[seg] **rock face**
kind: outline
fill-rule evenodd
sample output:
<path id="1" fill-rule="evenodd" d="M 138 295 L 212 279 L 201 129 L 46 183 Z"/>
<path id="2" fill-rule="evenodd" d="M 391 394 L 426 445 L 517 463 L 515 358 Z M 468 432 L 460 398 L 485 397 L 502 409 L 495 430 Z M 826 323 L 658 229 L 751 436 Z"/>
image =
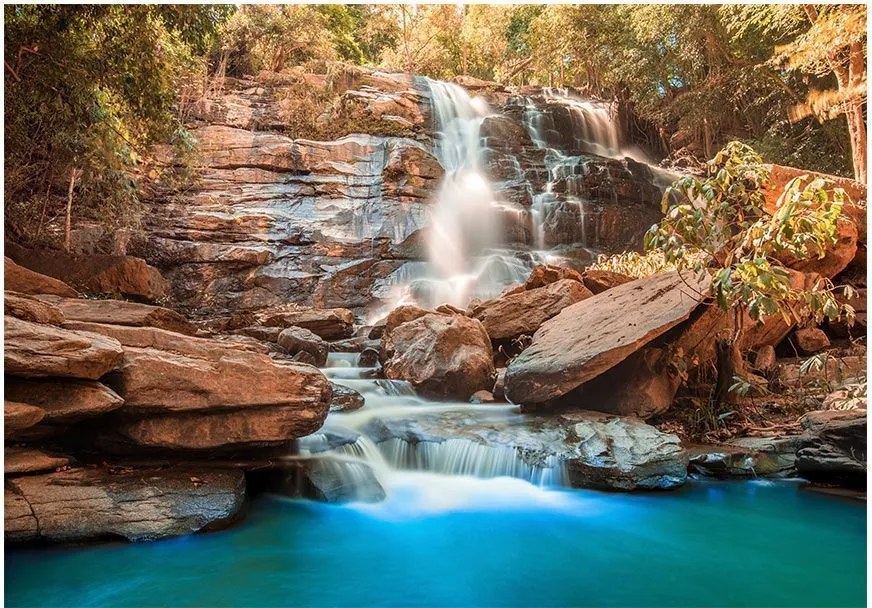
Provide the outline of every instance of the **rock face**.
<path id="1" fill-rule="evenodd" d="M 831 410 L 814 411 L 807 414 L 800 421 L 805 430 L 796 452 L 796 466 L 800 475 L 812 481 L 822 481 L 851 486 L 864 486 L 866 481 L 867 435 L 866 409 L 845 411 Z"/>
<path id="2" fill-rule="evenodd" d="M 424 414 L 409 418 L 374 418 L 361 430 L 376 442 L 403 441 L 409 448 L 395 453 L 412 453 L 408 459 L 394 464 L 401 467 L 422 468 L 457 474 L 522 476 L 539 483 L 549 480 L 574 486 L 617 490 L 668 489 L 682 485 L 686 481 L 688 457 L 676 436 L 663 433 L 635 419 L 611 417 L 600 413 L 582 411 L 546 417 L 516 416 L 507 419 L 505 414 L 455 411 L 438 414 Z M 477 458 L 460 458 L 462 450 L 470 450 Z M 491 467 L 497 461 L 502 467 Z"/>
<path id="3" fill-rule="evenodd" d="M 6 373 L 26 377 L 36 377 L 59 376 L 88 379 L 97 379 L 115 368 L 121 362 L 122 350 L 117 340 L 92 333 L 75 331 L 33 323 L 7 316 L 5 320 L 5 339 L 4 360 Z"/>
<path id="4" fill-rule="evenodd" d="M 390 379 L 409 381 L 421 395 L 439 398 L 453 398 L 465 401 L 474 391 L 492 388 L 494 374 L 493 353 L 489 336 L 480 322 L 462 315 L 453 315 L 438 313 L 431 313 L 399 325 L 389 332 L 385 332 L 381 346 L 381 353 L 385 376 Z"/>
<path id="5" fill-rule="evenodd" d="M 4 387 L 8 398 L 39 407 L 45 412 L 43 422 L 65 423 L 77 421 L 106 413 L 122 406 L 124 400 L 113 391 L 99 382 L 83 380 L 34 379 L 8 378 Z"/>
<path id="6" fill-rule="evenodd" d="M 9 257 L 4 257 L 4 287 L 8 290 L 26 294 L 51 294 L 64 297 L 77 297 L 78 293 L 68 285 L 63 282 L 22 267 L 12 261 Z"/>
<path id="7" fill-rule="evenodd" d="M 502 340 L 509 339 L 525 334 L 533 334 L 544 322 L 558 314 L 562 310 L 593 295 L 581 282 L 570 279 L 563 279 L 539 288 L 524 291 L 484 302 L 472 310 L 472 317 L 480 320 L 492 340 Z"/>
<path id="8" fill-rule="evenodd" d="M 122 538 L 132 541 L 154 540 L 225 525 L 237 516 L 243 504 L 245 486 L 243 473 L 239 471 L 208 471 L 178 467 L 166 470 L 113 473 L 107 469 L 82 468 L 42 475 L 20 477 L 7 480 L 5 494 L 5 518 L 6 540 L 12 542 L 35 541 L 70 542 Z"/>
<path id="9" fill-rule="evenodd" d="M 84 256 L 71 255 L 61 251 L 33 250 L 12 246 L 11 253 L 16 262 L 32 270 L 54 278 L 75 286 L 84 292 L 96 294 L 116 294 L 153 301 L 166 297 L 169 285 L 157 269 L 147 264 L 143 259 L 130 256 L 93 254 Z M 75 298 L 75 294 L 59 294 Z"/>
<path id="10" fill-rule="evenodd" d="M 683 277 L 676 272 L 668 272 L 624 284 L 565 308 L 562 312 L 542 325 L 534 335 L 532 344 L 510 363 L 506 375 L 506 396 L 512 402 L 527 405 L 546 402 L 560 397 L 616 365 L 657 337 L 687 318 L 707 293 L 707 284 L 697 282 L 691 274 Z"/>

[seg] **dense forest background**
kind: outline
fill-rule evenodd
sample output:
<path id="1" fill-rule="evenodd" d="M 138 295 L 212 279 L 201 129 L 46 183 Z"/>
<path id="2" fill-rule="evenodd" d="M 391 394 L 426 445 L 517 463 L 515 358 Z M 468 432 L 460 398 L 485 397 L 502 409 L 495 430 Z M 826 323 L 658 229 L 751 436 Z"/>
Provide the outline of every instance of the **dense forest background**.
<path id="1" fill-rule="evenodd" d="M 171 143 L 181 150 L 192 146 L 184 126 L 187 103 L 206 95 L 218 78 L 289 69 L 321 69 L 330 61 L 408 71 L 446 80 L 462 74 L 510 85 L 573 86 L 593 97 L 616 103 L 659 156 L 691 155 L 698 160 L 709 158 L 727 141 L 739 140 L 755 148 L 768 161 L 866 180 L 866 9 L 864 5 L 388 5 L 128 6 L 5 6 L 5 188 L 6 235 L 16 240 L 38 240 L 46 219 L 63 211 L 75 192 L 77 211 L 103 218 L 136 218 L 135 209 L 163 169 L 149 151 L 154 143 Z"/>

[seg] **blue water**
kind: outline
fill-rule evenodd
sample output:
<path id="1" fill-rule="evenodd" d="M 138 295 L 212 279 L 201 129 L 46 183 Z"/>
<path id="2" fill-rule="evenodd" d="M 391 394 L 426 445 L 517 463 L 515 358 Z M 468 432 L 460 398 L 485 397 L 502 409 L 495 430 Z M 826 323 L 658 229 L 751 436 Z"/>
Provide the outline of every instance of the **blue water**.
<path id="1" fill-rule="evenodd" d="M 6 606 L 737 606 L 860 606 L 865 604 L 865 503 L 814 494 L 791 482 L 695 482 L 679 492 L 629 495 L 578 491 L 545 491 L 516 480 L 450 479 L 419 473 L 402 475 L 387 502 L 376 505 L 333 506 L 267 497 L 256 500 L 245 523 L 226 531 L 140 545 L 117 544 L 68 549 L 7 551 L 5 570 Z"/>

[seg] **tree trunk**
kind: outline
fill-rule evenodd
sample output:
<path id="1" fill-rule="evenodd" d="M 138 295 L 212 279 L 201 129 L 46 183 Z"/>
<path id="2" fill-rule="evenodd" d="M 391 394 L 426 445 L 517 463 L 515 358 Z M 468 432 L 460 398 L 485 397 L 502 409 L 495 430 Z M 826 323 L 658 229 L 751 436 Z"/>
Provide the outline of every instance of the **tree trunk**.
<path id="1" fill-rule="evenodd" d="M 862 103 L 855 101 L 851 101 L 846 109 L 846 115 L 850 136 L 855 179 L 863 184 L 867 184 L 867 139 L 865 122 L 863 116 Z"/>
<path id="2" fill-rule="evenodd" d="M 74 167 L 71 169 L 65 218 L 65 226 L 64 249 L 69 254 L 71 246 L 71 214 L 73 199 L 73 194 L 76 181 L 80 173 L 79 169 Z"/>
<path id="3" fill-rule="evenodd" d="M 734 405 L 740 401 L 741 396 L 729 390 L 734 383 L 735 376 L 744 374 L 744 364 L 739 346 L 739 339 L 717 337 L 715 341 L 717 377 L 715 386 L 714 397 L 715 402 L 722 405 Z"/>

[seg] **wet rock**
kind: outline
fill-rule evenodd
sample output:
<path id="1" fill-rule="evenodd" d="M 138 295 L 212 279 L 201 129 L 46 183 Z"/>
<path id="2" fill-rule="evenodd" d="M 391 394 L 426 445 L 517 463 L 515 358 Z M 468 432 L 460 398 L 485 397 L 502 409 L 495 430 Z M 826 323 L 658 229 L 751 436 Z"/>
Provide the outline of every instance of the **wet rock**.
<path id="1" fill-rule="evenodd" d="M 330 412 L 347 412 L 357 410 L 364 406 L 365 400 L 363 396 L 357 391 L 343 385 L 331 382 L 332 390 L 332 399 L 329 407 Z"/>
<path id="2" fill-rule="evenodd" d="M 506 396 L 512 402 L 526 405 L 545 402 L 560 397 L 616 365 L 657 337 L 687 318 L 705 296 L 707 285 L 697 281 L 694 275 L 679 276 L 678 272 L 667 272 L 624 284 L 565 308 L 558 315 L 544 323 L 534 335 L 532 344 L 509 364 L 506 375 Z"/>
<path id="3" fill-rule="evenodd" d="M 196 327 L 178 313 L 167 308 L 119 300 L 100 300 L 68 299 L 43 296 L 42 299 L 56 306 L 64 315 L 67 322 L 84 322 L 139 327 L 153 327 L 189 335 L 197 334 Z"/>
<path id="4" fill-rule="evenodd" d="M 365 336 L 359 336 L 343 340 L 333 341 L 328 343 L 329 352 L 361 352 L 368 348 L 373 348 L 377 349 L 379 345 L 379 341 L 370 339 Z"/>
<path id="5" fill-rule="evenodd" d="M 63 314 L 59 309 L 48 303 L 31 296 L 14 292 L 4 291 L 4 314 L 12 316 L 22 320 L 38 323 L 54 325 L 60 325 L 64 320 Z"/>
<path id="6" fill-rule="evenodd" d="M 691 455 L 689 466 L 691 471 L 710 477 L 726 478 L 786 477 L 795 473 L 795 452 L 800 439 L 798 435 L 778 438 L 751 437 L 734 440 L 725 445 L 707 446 L 695 446 L 689 450 Z"/>
<path id="7" fill-rule="evenodd" d="M 120 363 L 122 356 L 121 346 L 117 340 L 89 332 L 75 331 L 33 323 L 7 316 L 5 320 L 5 339 L 4 360 L 6 373 L 26 377 L 58 376 L 89 379 L 97 379 L 112 370 Z"/>
<path id="8" fill-rule="evenodd" d="M 489 336 L 480 322 L 462 315 L 447 315 L 439 313 L 431 313 L 402 324 L 385 333 L 382 342 L 380 356 L 382 360 L 385 377 L 396 380 L 407 380 L 423 396 L 466 400 L 473 392 L 492 387 L 494 371 L 493 353 Z"/>
<path id="9" fill-rule="evenodd" d="M 278 344 L 282 347 L 291 355 L 295 355 L 301 352 L 305 352 L 311 355 L 314 365 L 322 367 L 326 364 L 328 353 L 328 346 L 326 342 L 314 333 L 306 329 L 299 327 L 290 327 L 283 330 L 280 334 L 278 340 Z"/>
<path id="10" fill-rule="evenodd" d="M 42 422 L 61 423 L 74 422 L 100 415 L 120 408 L 123 404 L 123 399 L 108 387 L 96 381 L 65 379 L 23 379 L 8 377 L 5 384 L 5 389 L 7 398 L 39 407 L 45 412 Z"/>
<path id="11" fill-rule="evenodd" d="M 54 278 L 75 286 L 84 292 L 99 294 L 115 294 L 154 301 L 164 297 L 168 294 L 169 285 L 157 269 L 149 265 L 141 258 L 123 255 L 72 255 L 62 251 L 44 250 L 31 250 L 18 247 L 13 247 L 13 256 L 17 262 L 32 270 Z"/>
<path id="12" fill-rule="evenodd" d="M 27 447 L 5 447 L 4 452 L 4 474 L 9 475 L 18 475 L 40 473 L 53 470 L 70 464 L 71 458 L 64 456 L 54 456 L 35 448 Z"/>
<path id="13" fill-rule="evenodd" d="M 470 398 L 470 403 L 477 404 L 493 403 L 496 401 L 493 394 L 489 391 L 485 390 L 481 390 L 475 392 Z"/>
<path id="14" fill-rule="evenodd" d="M 357 365 L 360 367 L 376 367 L 379 362 L 379 351 L 375 348 L 365 348 L 360 354 L 357 361 Z"/>
<path id="15" fill-rule="evenodd" d="M 495 381 L 491 392 L 496 399 L 501 400 L 505 400 L 505 379 L 506 367 L 496 369 Z"/>
<path id="16" fill-rule="evenodd" d="M 287 470 L 281 472 L 273 482 L 269 483 L 271 490 L 290 497 L 301 497 L 329 503 L 362 502 L 378 502 L 385 499 L 386 494 L 371 466 L 367 463 L 333 459 L 328 456 L 322 457 L 300 458 L 287 465 Z"/>
<path id="17" fill-rule="evenodd" d="M 41 475 L 25 476 L 7 480 L 5 495 L 6 542 L 76 542 L 120 538 L 136 542 L 172 537 L 226 525 L 239 515 L 244 502 L 245 483 L 242 471 L 215 471 L 177 467 L 164 470 L 139 470 L 115 473 L 106 468 L 81 468 Z"/>
<path id="18" fill-rule="evenodd" d="M 42 420 L 45 415 L 45 411 L 38 407 L 29 404 L 6 400 L 4 402 L 4 432 L 7 437 L 15 432 L 32 427 Z"/>
<path id="19" fill-rule="evenodd" d="M 64 297 L 76 298 L 78 294 L 73 288 L 61 281 L 30 270 L 13 262 L 9 257 L 4 257 L 4 289 L 25 294 L 51 294 Z"/>
<path id="20" fill-rule="evenodd" d="M 864 486 L 866 481 L 866 445 L 867 433 L 866 410 L 841 410 L 808 412 L 800 421 L 805 431 L 796 452 L 796 466 L 800 475 L 808 480 L 851 486 Z"/>
<path id="21" fill-rule="evenodd" d="M 594 294 L 598 294 L 615 287 L 633 281 L 633 278 L 616 272 L 601 270 L 585 270 L 582 279 L 585 286 Z"/>
<path id="22" fill-rule="evenodd" d="M 820 329 L 816 327 L 808 327 L 797 329 L 794 333 L 794 341 L 801 354 L 807 355 L 811 355 L 826 349 L 830 348 L 830 341 L 824 332 Z"/>
<path id="23" fill-rule="evenodd" d="M 410 453 L 411 457 L 395 465 L 447 473 L 483 476 L 516 476 L 540 483 L 546 480 L 571 486 L 618 490 L 667 489 L 682 485 L 686 481 L 688 457 L 676 436 L 664 433 L 636 419 L 613 417 L 594 412 L 571 412 L 547 417 L 508 415 L 497 406 L 493 412 L 471 411 L 452 411 L 439 414 L 423 414 L 410 418 L 374 418 L 361 429 L 375 442 L 402 441 L 409 445 L 402 453 Z M 466 449 L 475 450 L 477 459 L 456 458 L 457 452 Z"/>
<path id="24" fill-rule="evenodd" d="M 524 334 L 533 334 L 544 322 L 558 314 L 562 310 L 593 295 L 581 282 L 570 279 L 564 279 L 549 284 L 541 288 L 531 289 L 512 295 L 502 297 L 484 302 L 472 310 L 472 317 L 480 320 L 492 340 L 502 340 L 514 338 Z"/>

